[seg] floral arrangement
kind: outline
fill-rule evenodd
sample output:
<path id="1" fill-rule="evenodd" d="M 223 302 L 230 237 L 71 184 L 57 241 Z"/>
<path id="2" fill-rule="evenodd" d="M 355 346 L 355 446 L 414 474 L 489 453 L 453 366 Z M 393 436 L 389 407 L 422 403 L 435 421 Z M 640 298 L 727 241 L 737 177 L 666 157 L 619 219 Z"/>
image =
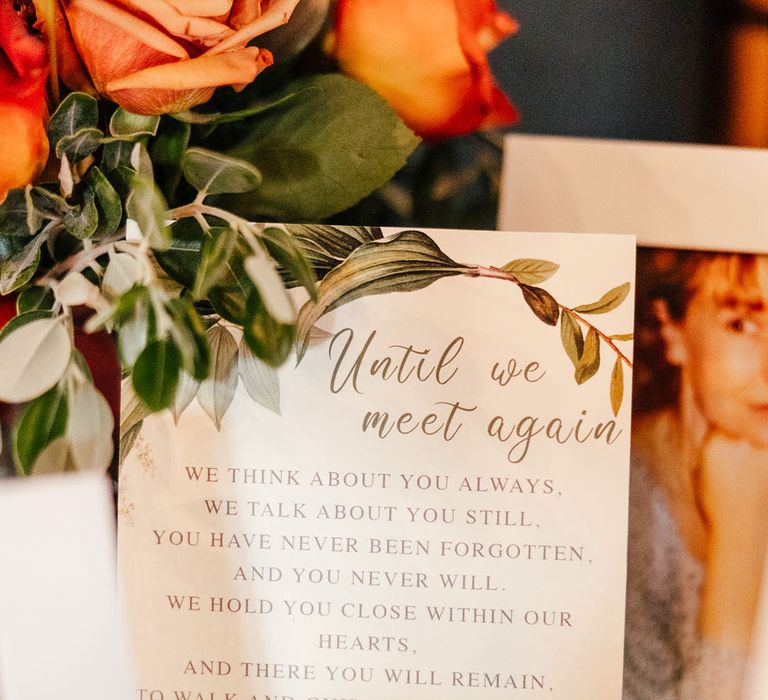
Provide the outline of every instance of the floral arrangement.
<path id="1" fill-rule="evenodd" d="M 0 307 L 0 359 L 0 401 L 17 406 L 5 414 L 10 436 L 2 450 L 20 474 L 66 469 L 105 469 L 113 459 L 113 431 L 117 406 L 81 353 L 86 333 L 107 333 L 114 338 L 125 383 L 123 413 L 134 427 L 148 413 L 170 407 L 179 413 L 194 395 L 217 423 L 231 398 L 233 357 L 246 387 L 254 387 L 287 358 L 296 340 L 297 313 L 288 290 L 299 285 L 317 300 L 317 284 L 363 246 L 388 242 L 368 240 L 371 229 L 269 223 L 321 221 L 350 207 L 394 177 L 422 137 L 435 139 L 513 122 L 517 112 L 491 79 L 486 53 L 515 30 L 515 22 L 488 0 L 176 0 L 0 0 Z M 399 246 L 397 261 L 407 264 L 414 252 Z M 97 347 L 107 365 L 110 344 Z"/>

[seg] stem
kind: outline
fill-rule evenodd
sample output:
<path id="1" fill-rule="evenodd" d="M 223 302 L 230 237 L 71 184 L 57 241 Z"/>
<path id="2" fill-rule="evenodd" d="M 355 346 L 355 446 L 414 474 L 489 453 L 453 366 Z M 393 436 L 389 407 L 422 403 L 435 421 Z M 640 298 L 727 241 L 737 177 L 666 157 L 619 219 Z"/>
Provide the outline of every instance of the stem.
<path id="1" fill-rule="evenodd" d="M 569 307 L 557 302 L 559 309 L 563 312 L 568 312 L 586 327 L 595 331 L 613 351 L 617 354 L 618 358 L 626 364 L 628 368 L 633 369 L 633 364 L 626 356 L 616 345 L 610 337 Z M 520 284 L 520 280 L 513 274 L 496 267 L 474 266 L 475 265 L 466 267 L 465 274 L 472 277 L 480 277 L 492 279 L 498 279 L 511 282 L 518 285 Z"/>

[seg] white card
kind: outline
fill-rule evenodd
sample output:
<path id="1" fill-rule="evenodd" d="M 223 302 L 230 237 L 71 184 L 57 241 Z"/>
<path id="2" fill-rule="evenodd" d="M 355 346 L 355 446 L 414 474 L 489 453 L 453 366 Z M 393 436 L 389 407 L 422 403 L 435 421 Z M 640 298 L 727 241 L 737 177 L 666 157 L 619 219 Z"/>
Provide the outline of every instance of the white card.
<path id="1" fill-rule="evenodd" d="M 639 245 L 755 252 L 768 252 L 768 212 L 766 205 L 765 184 L 768 180 L 768 151 L 757 149 L 536 136 L 508 135 L 504 142 L 504 159 L 498 225 L 501 230 L 527 231 L 620 232 L 636 235 Z"/>
<path id="2" fill-rule="evenodd" d="M 37 477 L 29 481 L 7 479 L 0 481 L 0 558 L 3 567 L 0 577 L 0 697 L 4 700 L 39 700 L 44 697 L 62 700 L 125 700 L 134 697 L 129 650 L 121 633 L 125 630 L 116 604 L 114 518 L 108 481 L 99 475 L 69 476 Z"/>
<path id="3" fill-rule="evenodd" d="M 498 692 L 564 700 L 620 698 L 625 580 L 631 341 L 610 337 L 632 332 L 632 295 L 609 311 L 604 298 L 622 296 L 634 276 L 634 238 L 625 236 L 583 236 L 434 231 L 427 234 L 455 262 L 482 267 L 483 275 L 457 274 L 417 290 L 356 299 L 321 318 L 317 325 L 330 335 L 314 342 L 298 367 L 288 366 L 279 372 L 280 416 L 250 399 L 241 382 L 218 432 L 195 401 L 175 425 L 169 413 L 147 419 L 122 469 L 119 529 L 121 571 L 133 628 L 140 682 L 138 698 L 223 700 L 404 697 L 410 700 L 472 700 Z M 577 312 L 587 345 L 599 344 L 601 361 L 595 375 L 578 385 L 558 328 L 541 321 L 548 299 L 571 309 L 601 300 L 606 313 Z M 499 268 L 519 259 L 550 261 L 512 266 L 531 285 L 524 291 Z M 626 386 L 624 402 L 614 417 L 610 388 L 617 402 L 617 360 Z"/>

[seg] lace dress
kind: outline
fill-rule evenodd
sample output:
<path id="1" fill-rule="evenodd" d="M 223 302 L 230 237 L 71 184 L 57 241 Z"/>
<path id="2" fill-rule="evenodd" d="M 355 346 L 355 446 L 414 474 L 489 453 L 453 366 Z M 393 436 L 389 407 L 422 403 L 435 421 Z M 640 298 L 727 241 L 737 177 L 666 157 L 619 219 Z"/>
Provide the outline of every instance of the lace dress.
<path id="1" fill-rule="evenodd" d="M 702 565 L 687 550 L 661 489 L 654 484 L 646 468 L 641 464 L 633 463 L 630 485 L 629 543 L 623 700 L 738 700 L 744 669 L 744 659 L 738 652 L 720 647 L 701 638 L 696 631 L 700 594 L 704 573 Z"/>

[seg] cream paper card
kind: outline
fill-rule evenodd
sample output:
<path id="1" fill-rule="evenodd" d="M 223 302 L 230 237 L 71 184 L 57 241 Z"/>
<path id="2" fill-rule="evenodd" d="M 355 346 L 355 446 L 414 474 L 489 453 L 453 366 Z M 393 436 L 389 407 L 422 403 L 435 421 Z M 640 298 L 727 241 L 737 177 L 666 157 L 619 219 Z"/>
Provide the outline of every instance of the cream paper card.
<path id="1" fill-rule="evenodd" d="M 525 696 L 569 700 L 620 698 L 625 580 L 632 304 L 634 237 L 443 231 L 385 233 L 436 246 L 462 270 L 420 289 L 358 298 L 321 317 L 302 362 L 281 369 L 278 380 L 264 370 L 258 403 L 249 396 L 255 373 L 242 365 L 235 397 L 217 430 L 196 400 L 183 412 L 176 426 L 170 413 L 146 419 L 122 468 L 119 526 L 120 568 L 130 613 L 140 681 L 139 700 L 308 700 L 326 698 L 438 700 Z"/>
<path id="2" fill-rule="evenodd" d="M 637 236 L 638 245 L 650 246 L 755 252 L 768 252 L 768 217 L 766 213 L 765 183 L 768 179 L 768 151 L 759 149 L 520 135 L 508 135 L 504 142 L 504 161 L 498 222 L 499 229 L 517 231 L 625 232 Z"/>
<path id="3" fill-rule="evenodd" d="M 47 697 L 62 700 L 127 700 L 134 697 L 130 657 L 116 595 L 114 510 L 111 501 L 111 489 L 106 479 L 99 475 L 37 477 L 27 482 L 17 479 L 0 480 L 0 648 L 0 699 L 5 700 L 40 700 Z"/>

